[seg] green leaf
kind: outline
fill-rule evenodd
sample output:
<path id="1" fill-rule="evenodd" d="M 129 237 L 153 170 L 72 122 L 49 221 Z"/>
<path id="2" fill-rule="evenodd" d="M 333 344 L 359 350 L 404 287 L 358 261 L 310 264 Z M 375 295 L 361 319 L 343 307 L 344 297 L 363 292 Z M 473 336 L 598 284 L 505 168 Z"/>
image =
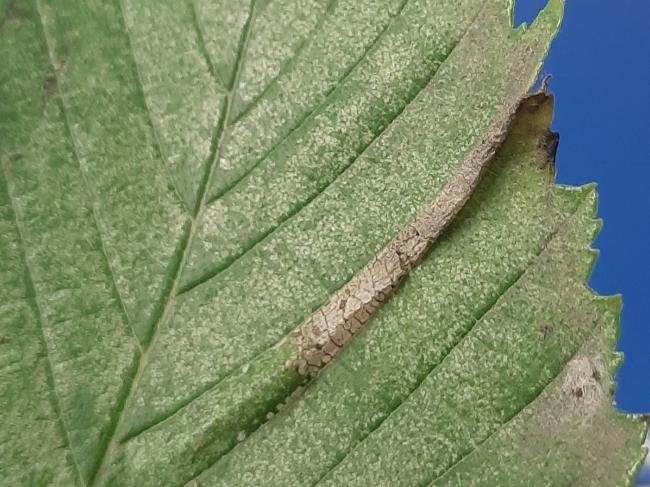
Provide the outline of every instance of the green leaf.
<path id="1" fill-rule="evenodd" d="M 584 284 L 595 259 L 589 245 L 597 230 L 594 187 L 571 188 L 552 185 L 555 138 L 549 131 L 553 100 L 544 93 L 527 96 L 562 14 L 562 0 L 552 0 L 530 28 L 511 29 L 512 5 L 508 0 L 228 0 L 4 0 L 0 2 L 0 290 L 0 410 L 0 473 L 10 485 L 239 485 L 577 484 L 622 485 L 630 482 L 641 459 L 642 422 L 612 409 L 612 393 L 620 299 L 595 297 Z"/>

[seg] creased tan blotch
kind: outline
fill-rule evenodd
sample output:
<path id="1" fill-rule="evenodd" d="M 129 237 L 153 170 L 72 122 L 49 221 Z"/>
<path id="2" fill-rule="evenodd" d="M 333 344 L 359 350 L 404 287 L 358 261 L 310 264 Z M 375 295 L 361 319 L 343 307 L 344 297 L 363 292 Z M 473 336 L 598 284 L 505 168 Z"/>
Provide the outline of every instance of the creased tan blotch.
<path id="1" fill-rule="evenodd" d="M 414 219 L 391 240 L 387 245 L 342 288 L 332 295 L 329 301 L 305 319 L 290 337 L 298 345 L 298 357 L 295 365 L 300 375 L 315 375 L 341 351 L 364 326 L 385 301 L 389 298 L 412 269 L 419 263 L 442 232 L 464 206 L 478 184 L 484 171 L 493 159 L 518 111 L 522 109 L 530 110 L 540 106 L 548 97 L 544 86 L 541 91 L 527 96 L 505 109 L 492 124 L 484 137 L 473 149 L 433 201 L 425 205 Z"/>

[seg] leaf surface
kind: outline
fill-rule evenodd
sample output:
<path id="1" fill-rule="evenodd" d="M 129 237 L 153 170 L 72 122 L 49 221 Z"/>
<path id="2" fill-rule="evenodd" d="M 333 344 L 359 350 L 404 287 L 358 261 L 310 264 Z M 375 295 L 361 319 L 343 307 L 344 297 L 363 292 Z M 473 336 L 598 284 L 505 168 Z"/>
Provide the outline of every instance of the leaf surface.
<path id="1" fill-rule="evenodd" d="M 3 424 L 0 469 L 12 485 L 170 485 L 181 484 L 356 485 L 517 483 L 521 480 L 612 485 L 628 483 L 641 456 L 641 423 L 613 411 L 611 395 L 619 301 L 595 296 L 583 285 L 593 262 L 595 190 L 553 186 L 552 161 L 557 140 L 548 133 L 553 103 L 545 93 L 526 98 L 561 17 L 562 2 L 552 0 L 530 29 L 512 29 L 510 1 L 321 0 L 227 1 L 115 0 L 9 0 L 0 23 L 0 148 L 1 304 L 0 331 Z M 297 339 L 310 326 L 315 330 L 329 302 L 343 320 L 326 323 L 338 349 L 326 356 Z M 388 249 L 404 268 L 385 288 L 375 280 L 392 273 L 379 256 Z M 608 459 L 604 438 L 620 453 Z M 433 222 L 431 235 L 415 222 Z M 405 245 L 422 240 L 412 255 Z"/>

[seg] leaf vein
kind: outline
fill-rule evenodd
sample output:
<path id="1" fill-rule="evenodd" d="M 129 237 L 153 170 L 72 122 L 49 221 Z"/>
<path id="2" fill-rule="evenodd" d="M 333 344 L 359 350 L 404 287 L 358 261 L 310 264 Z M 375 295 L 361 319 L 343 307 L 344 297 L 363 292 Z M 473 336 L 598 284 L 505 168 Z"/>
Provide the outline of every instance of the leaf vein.
<path id="1" fill-rule="evenodd" d="M 278 79 L 292 68 L 305 47 L 307 47 L 312 39 L 313 35 L 321 29 L 325 21 L 333 11 L 339 0 L 330 0 L 326 9 L 316 24 L 305 39 L 302 40 L 291 57 L 283 65 L 277 74 L 269 81 L 260 94 L 258 94 L 230 124 L 235 124 L 240 120 L 256 106 L 265 96 L 270 88 L 277 83 Z"/>
<path id="2" fill-rule="evenodd" d="M 9 187 L 9 173 L 5 164 L 0 164 L 3 170 L 0 174 L 3 178 L 7 189 L 7 194 L 10 205 L 19 242 L 27 278 L 27 293 L 33 295 L 33 298 L 26 298 L 27 302 L 33 301 L 34 306 L 38 314 L 37 318 L 40 342 L 45 353 L 44 356 L 46 368 L 47 382 L 52 395 L 52 405 L 64 439 L 66 448 L 70 453 L 70 457 L 74 466 L 75 472 L 80 485 L 84 485 L 81 470 L 71 449 L 70 437 L 64 422 L 59 398 L 56 390 L 55 385 L 52 363 L 48 346 L 43 328 L 44 314 L 41 309 L 37 296 L 33 278 L 33 272 L 28 262 L 24 244 L 24 240 L 18 219 L 18 216 Z"/>
<path id="3" fill-rule="evenodd" d="M 398 11 L 390 20 L 365 51 L 343 74 L 336 82 L 325 94 L 323 100 L 301 118 L 288 132 L 254 163 L 239 177 L 226 186 L 216 195 L 208 201 L 208 205 L 212 204 L 234 188 L 272 153 L 288 139 L 293 133 L 301 128 L 307 120 L 319 110 L 327 105 L 330 99 L 343 83 L 367 57 L 376 47 L 396 18 L 400 16 L 408 0 L 404 0 Z"/>
<path id="4" fill-rule="evenodd" d="M 189 3 L 194 30 L 195 30 L 197 37 L 199 51 L 204 58 L 208 67 L 210 73 L 217 83 L 219 88 L 226 90 L 226 84 L 215 68 L 207 48 L 203 34 L 198 21 L 198 17 L 195 4 L 193 0 L 189 0 Z"/>
<path id="5" fill-rule="evenodd" d="M 123 0 L 118 0 L 119 11 L 122 24 L 127 40 L 132 64 L 135 72 L 135 76 L 138 89 L 142 97 L 142 101 L 155 142 L 155 151 L 162 164 L 166 177 L 174 191 L 175 195 L 184 209 L 188 210 L 186 201 L 181 195 L 177 187 L 174 179 L 170 173 L 167 162 L 168 158 L 164 153 L 156 125 L 154 123 L 151 110 L 147 101 L 147 96 L 142 81 L 142 77 L 139 65 L 136 58 L 129 29 L 124 12 Z"/>
<path id="6" fill-rule="evenodd" d="M 449 58 L 455 49 L 465 37 L 470 27 L 478 16 L 477 14 L 439 65 L 421 84 L 407 100 L 406 102 L 380 131 L 374 135 L 370 141 L 336 174 L 332 180 L 323 185 L 312 195 L 292 208 L 282 216 L 277 223 L 252 240 L 239 252 L 231 256 L 218 266 L 214 267 L 204 274 L 181 287 L 179 294 L 187 293 L 197 286 L 207 282 L 221 274 L 269 237 L 279 228 L 286 224 L 323 193 L 351 168 L 354 164 L 393 124 L 435 78 L 440 68 Z M 220 198 L 234 187 L 250 173 L 246 173 L 219 196 L 207 203 L 208 205 Z"/>
<path id="7" fill-rule="evenodd" d="M 50 66 L 56 81 L 56 88 L 59 96 L 56 97 L 57 103 L 65 129 L 66 134 L 70 141 L 70 146 L 78 165 L 81 179 L 83 185 L 94 226 L 96 228 L 102 256 L 106 264 L 112 287 L 118 301 L 123 318 L 131 330 L 134 337 L 137 336 L 133 327 L 132 322 L 125 305 L 115 278 L 115 273 L 113 269 L 105 246 L 102 228 L 100 224 L 100 219 L 94 204 L 92 202 L 92 191 L 85 174 L 81 157 L 78 151 L 76 142 L 73 134 L 65 105 L 63 102 L 63 95 L 60 89 L 60 82 L 58 70 L 54 61 L 48 37 L 46 33 L 40 8 L 40 2 L 36 2 L 36 8 L 39 26 L 39 30 L 44 40 Z M 140 347 L 139 341 L 137 344 Z"/>

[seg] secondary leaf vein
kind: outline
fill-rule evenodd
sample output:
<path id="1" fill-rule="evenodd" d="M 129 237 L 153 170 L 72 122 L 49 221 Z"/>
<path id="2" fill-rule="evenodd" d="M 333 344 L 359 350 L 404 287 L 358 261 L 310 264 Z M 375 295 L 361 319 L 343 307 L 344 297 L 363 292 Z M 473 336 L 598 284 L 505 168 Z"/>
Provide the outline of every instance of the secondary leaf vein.
<path id="1" fill-rule="evenodd" d="M 89 205 L 90 212 L 94 226 L 97 232 L 101 251 L 104 260 L 106 264 L 112 287 L 120 307 L 121 312 L 126 323 L 129 327 L 133 335 L 136 336 L 134 328 L 115 279 L 115 274 L 106 250 L 100 219 L 97 211 L 92 201 L 92 191 L 83 169 L 82 160 L 78 151 L 76 142 L 72 132 L 66 108 L 63 102 L 60 87 L 59 73 L 53 58 L 49 40 L 46 33 L 40 6 L 40 2 L 36 2 L 36 9 L 38 20 L 38 29 L 43 38 L 48 57 L 49 63 L 56 81 L 56 88 L 58 92 L 57 103 L 65 129 L 66 134 L 70 141 L 70 146 L 79 168 L 80 176 Z"/>
<path id="2" fill-rule="evenodd" d="M 265 96 L 271 87 L 277 82 L 280 77 L 291 69 L 302 52 L 310 43 L 314 34 L 318 32 L 322 27 L 325 21 L 332 13 L 339 0 L 330 0 L 325 11 L 319 19 L 319 20 L 303 41 L 298 46 L 290 58 L 283 65 L 277 74 L 269 81 L 260 94 L 256 96 L 236 118 L 234 118 L 231 124 L 235 124 L 254 108 Z"/>
<path id="3" fill-rule="evenodd" d="M 181 195 L 171 174 L 170 174 L 166 156 L 164 155 L 158 131 L 154 123 L 151 110 L 147 101 L 147 96 L 142 81 L 142 77 L 138 63 L 134 51 L 130 33 L 124 12 L 123 0 L 118 0 L 118 4 L 123 28 L 128 42 L 129 49 L 128 49 L 134 69 L 138 89 L 142 97 L 142 101 L 155 142 L 155 150 L 161 162 L 170 185 L 183 208 L 187 211 L 187 205 L 184 199 Z"/>
<path id="4" fill-rule="evenodd" d="M 338 171 L 334 178 L 317 189 L 312 195 L 289 210 L 272 226 L 249 242 L 237 253 L 232 255 L 217 266 L 181 287 L 179 294 L 183 294 L 221 274 L 269 237 L 298 214 L 331 186 L 337 182 L 373 144 L 385 133 L 420 94 L 434 79 L 440 68 L 449 58 L 457 47 L 465 37 L 479 14 L 477 14 L 438 66 L 414 91 L 407 100 L 403 107 L 396 112 L 385 126 L 377 133 L 361 149 L 345 166 Z M 231 190 L 250 173 L 246 173 L 219 196 L 207 203 L 209 205 Z"/>
<path id="5" fill-rule="evenodd" d="M 343 83 L 367 57 L 377 46 L 392 24 L 401 14 L 408 0 L 405 0 L 396 13 L 364 52 L 343 74 L 336 82 L 325 94 L 323 100 L 301 118 L 292 128 L 249 168 L 239 177 L 226 186 L 206 204 L 211 204 L 222 197 L 236 186 L 297 130 L 313 115 L 319 110 L 328 104 L 331 98 Z"/>
<path id="6" fill-rule="evenodd" d="M 47 382 L 52 394 L 52 402 L 54 410 L 68 450 L 72 449 L 68 432 L 62 417 L 60 402 L 55 386 L 52 363 L 50 357 L 50 353 L 43 329 L 44 314 L 42 311 L 38 301 L 33 278 L 33 273 L 27 260 L 27 256 L 25 250 L 24 240 L 18 219 L 18 215 L 15 206 L 9 187 L 9 173 L 5 164 L 0 164 L 2 167 L 1 175 L 7 188 L 7 194 L 10 205 L 19 242 L 25 269 L 28 292 L 33 295 L 33 303 L 38 315 L 37 318 L 40 342 L 45 352 L 44 356 L 46 368 Z M 71 452 L 70 456 L 72 459 L 76 475 L 80 485 L 84 485 L 81 474 L 81 470 L 74 455 Z M 31 301 L 28 297 L 26 301 Z"/>
<path id="7" fill-rule="evenodd" d="M 217 83 L 219 88 L 226 89 L 226 84 L 215 68 L 207 48 L 201 27 L 199 26 L 198 17 L 195 4 L 193 0 L 188 1 L 191 12 L 193 27 L 197 35 L 198 47 L 200 52 L 204 58 L 208 67 L 210 73 Z"/>

